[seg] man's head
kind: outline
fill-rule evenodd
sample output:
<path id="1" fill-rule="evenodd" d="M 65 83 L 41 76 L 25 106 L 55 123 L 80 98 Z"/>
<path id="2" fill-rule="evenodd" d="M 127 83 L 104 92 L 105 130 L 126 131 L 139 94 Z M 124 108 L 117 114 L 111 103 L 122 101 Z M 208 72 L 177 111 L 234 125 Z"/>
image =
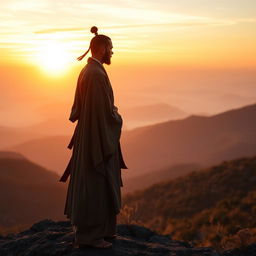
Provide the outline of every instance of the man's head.
<path id="1" fill-rule="evenodd" d="M 111 58 L 113 54 L 112 48 L 113 48 L 112 42 L 110 38 L 108 36 L 104 35 L 98 35 L 98 28 L 94 26 L 94 27 L 91 28 L 91 32 L 95 34 L 95 35 L 91 40 L 89 49 L 85 52 L 82 56 L 78 57 L 78 60 L 82 60 L 87 53 L 91 50 L 92 56 L 92 57 L 96 58 L 102 63 L 111 64 Z"/>
<path id="2" fill-rule="evenodd" d="M 90 47 L 92 55 L 92 56 L 96 58 L 103 63 L 110 64 L 111 64 L 111 58 L 113 53 L 112 49 L 113 47 L 112 42 L 110 38 L 104 35 L 97 35 L 91 40 Z"/>

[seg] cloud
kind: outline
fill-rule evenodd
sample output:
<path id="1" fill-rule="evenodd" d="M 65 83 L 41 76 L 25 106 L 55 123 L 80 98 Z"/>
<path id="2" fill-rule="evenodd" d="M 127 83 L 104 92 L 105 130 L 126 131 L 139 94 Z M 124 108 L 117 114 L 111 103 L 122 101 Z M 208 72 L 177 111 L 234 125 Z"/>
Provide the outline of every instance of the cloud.
<path id="1" fill-rule="evenodd" d="M 36 31 L 33 33 L 40 34 L 45 34 L 52 33 L 63 32 L 78 31 L 82 31 L 86 29 L 84 28 L 55 28 L 51 29 L 47 29 Z"/>
<path id="2" fill-rule="evenodd" d="M 2 11 L 0 15 L 1 22 L 0 27 L 0 53 L 5 56 L 13 54 L 20 50 L 30 53 L 31 49 L 37 49 L 40 44 L 47 40 L 56 40 L 61 44 L 65 45 L 66 49 L 73 52 L 78 52 L 85 44 L 87 45 L 92 36 L 90 32 L 90 27 L 94 25 L 99 27 L 100 33 L 109 34 L 113 38 L 113 42 L 117 42 L 120 51 L 130 51 L 130 50 L 142 52 L 144 48 L 153 51 L 172 52 L 176 51 L 179 56 L 184 53 L 188 58 L 193 59 L 192 52 L 196 52 L 199 48 L 203 51 L 210 48 L 210 43 L 212 48 L 221 46 L 226 47 L 228 39 L 217 35 L 223 34 L 222 27 L 227 31 L 227 35 L 236 33 L 231 26 L 241 25 L 241 29 L 247 26 L 251 29 L 251 25 L 255 20 L 252 15 L 239 14 L 239 16 L 232 14 L 228 15 L 224 15 L 215 8 L 210 8 L 207 3 L 208 11 L 201 11 L 201 4 L 189 3 L 189 0 L 185 0 L 187 3 L 184 9 L 182 3 L 175 4 L 167 0 L 153 1 L 142 1 L 138 3 L 134 0 L 97 0 L 93 1 L 75 0 L 62 0 L 58 1 L 42 0 L 35 1 L 31 0 L 17 1 L 19 0 L 11 0 L 7 1 L 0 0 Z M 191 5 L 199 10 L 195 12 L 191 9 Z M 208 42 L 210 32 L 213 40 Z M 225 39 L 224 42 L 220 41 L 221 37 Z M 241 41 L 240 46 L 246 44 Z M 175 5 L 180 6 L 180 8 L 175 8 Z M 248 40 L 245 42 L 250 42 L 255 40 Z M 223 7 L 221 3 L 218 7 Z M 220 27 L 220 29 L 215 29 L 215 27 Z M 241 33 L 241 37 L 245 36 Z"/>
<path id="3" fill-rule="evenodd" d="M 254 18 L 244 18 L 240 19 L 236 19 L 237 22 L 240 23 L 255 23 L 256 21 L 256 19 Z"/>
<path id="4" fill-rule="evenodd" d="M 159 23 L 137 24 L 132 24 L 108 26 L 101 26 L 101 28 L 108 29 L 134 29 L 138 28 L 165 27 L 186 27 L 201 26 L 228 25 L 232 25 L 236 23 L 235 21 L 227 20 L 228 21 L 222 20 L 212 20 L 208 21 L 203 21 L 183 22 Z M 56 28 L 40 30 L 33 32 L 39 34 L 52 33 L 80 31 L 85 31 L 89 28 L 75 27 L 71 28 Z"/>

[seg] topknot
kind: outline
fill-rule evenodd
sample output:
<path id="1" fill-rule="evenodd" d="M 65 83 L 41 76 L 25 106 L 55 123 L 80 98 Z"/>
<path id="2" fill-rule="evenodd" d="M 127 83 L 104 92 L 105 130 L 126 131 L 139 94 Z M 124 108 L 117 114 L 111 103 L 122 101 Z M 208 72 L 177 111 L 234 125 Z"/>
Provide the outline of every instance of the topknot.
<path id="1" fill-rule="evenodd" d="M 90 29 L 91 33 L 94 33 L 96 37 L 97 34 L 98 36 L 98 28 L 95 26 L 91 27 L 91 31 Z"/>
<path id="2" fill-rule="evenodd" d="M 95 34 L 95 36 L 91 39 L 89 48 L 84 54 L 77 58 L 79 61 L 83 59 L 89 51 L 94 52 L 98 50 L 99 45 L 104 45 L 105 47 L 108 43 L 109 45 L 109 40 L 111 40 L 108 36 L 104 35 L 98 35 L 98 28 L 96 26 L 92 26 L 94 27 L 91 27 L 90 32 Z"/>

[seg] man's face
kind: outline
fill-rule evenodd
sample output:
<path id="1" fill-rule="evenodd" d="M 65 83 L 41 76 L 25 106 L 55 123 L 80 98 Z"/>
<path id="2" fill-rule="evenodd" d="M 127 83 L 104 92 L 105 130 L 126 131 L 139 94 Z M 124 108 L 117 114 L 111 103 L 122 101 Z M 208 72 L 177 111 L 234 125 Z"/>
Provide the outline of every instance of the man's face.
<path id="1" fill-rule="evenodd" d="M 113 54 L 112 48 L 113 49 L 112 41 L 110 40 L 109 39 L 109 44 L 106 46 L 104 55 L 103 55 L 102 59 L 103 63 L 108 64 L 108 65 L 111 64 L 111 58 Z"/>

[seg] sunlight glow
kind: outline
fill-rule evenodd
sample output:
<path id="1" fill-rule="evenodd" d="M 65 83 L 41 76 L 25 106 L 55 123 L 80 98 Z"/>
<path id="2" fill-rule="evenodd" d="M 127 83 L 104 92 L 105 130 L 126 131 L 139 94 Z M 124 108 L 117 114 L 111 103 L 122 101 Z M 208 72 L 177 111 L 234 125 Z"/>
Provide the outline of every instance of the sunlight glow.
<path id="1" fill-rule="evenodd" d="M 155 1 L 140 1 L 139 5 L 135 0 L 123 1 L 106 1 L 98 0 L 92 1 L 76 0 L 72 1 L 28 0 L 21 1 L 15 0 L 6 1 L 0 0 L 1 5 L 0 52 L 1 58 L 0 63 L 27 63 L 43 68 L 46 74 L 55 75 L 60 75 L 67 67 L 80 64 L 76 59 L 88 48 L 90 41 L 93 36 L 90 32 L 90 26 L 97 25 L 100 33 L 110 36 L 113 40 L 115 55 L 123 65 L 128 61 L 131 65 L 135 59 L 144 65 L 148 65 L 155 58 L 164 65 L 178 65 L 198 67 L 204 66 L 219 67 L 255 68 L 256 64 L 255 1 L 234 0 L 219 1 L 185 0 L 178 2 L 165 0 Z"/>
<path id="2" fill-rule="evenodd" d="M 57 75 L 61 73 L 67 69 L 68 68 L 71 57 L 67 47 L 59 42 L 52 40 L 49 40 L 45 41 L 38 47 L 37 52 L 37 59 L 39 66 L 49 74 L 53 75 Z"/>

